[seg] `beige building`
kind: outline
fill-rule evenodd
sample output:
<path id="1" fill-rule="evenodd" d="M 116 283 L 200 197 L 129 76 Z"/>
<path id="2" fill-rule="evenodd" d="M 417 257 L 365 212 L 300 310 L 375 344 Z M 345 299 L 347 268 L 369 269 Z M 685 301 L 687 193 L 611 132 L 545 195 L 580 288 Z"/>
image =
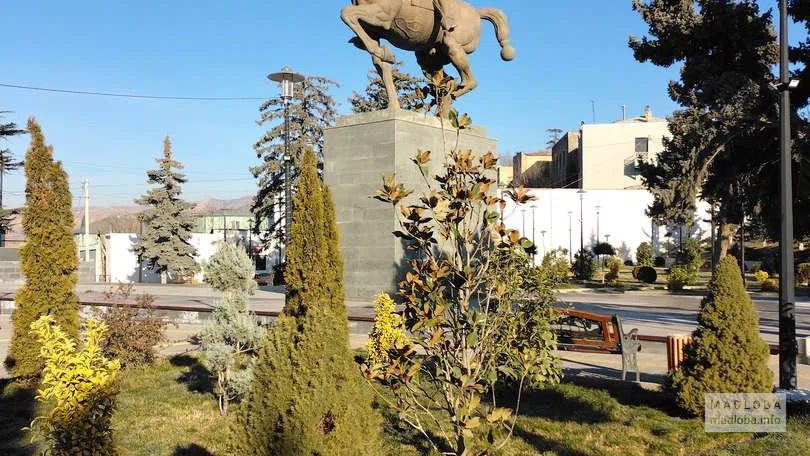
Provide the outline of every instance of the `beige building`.
<path id="1" fill-rule="evenodd" d="M 560 138 L 555 144 L 552 149 L 551 187 L 556 188 L 579 188 L 579 153 L 580 131 L 570 131 Z"/>
<path id="2" fill-rule="evenodd" d="M 532 188 L 549 187 L 551 184 L 552 150 L 547 150 L 533 153 L 521 152 L 514 155 L 513 164 L 514 185 L 521 185 Z"/>
<path id="3" fill-rule="evenodd" d="M 497 183 L 498 187 L 506 187 L 513 183 L 514 177 L 514 170 L 512 165 L 499 165 L 496 167 L 497 173 Z"/>
<path id="4" fill-rule="evenodd" d="M 663 139 L 670 136 L 667 119 L 654 117 L 651 108 L 647 107 L 645 113 L 641 116 L 606 124 L 583 124 L 580 130 L 579 150 L 580 150 L 579 172 L 580 188 L 603 190 L 641 188 L 642 182 L 637 166 L 639 160 L 652 160 L 664 149 Z"/>

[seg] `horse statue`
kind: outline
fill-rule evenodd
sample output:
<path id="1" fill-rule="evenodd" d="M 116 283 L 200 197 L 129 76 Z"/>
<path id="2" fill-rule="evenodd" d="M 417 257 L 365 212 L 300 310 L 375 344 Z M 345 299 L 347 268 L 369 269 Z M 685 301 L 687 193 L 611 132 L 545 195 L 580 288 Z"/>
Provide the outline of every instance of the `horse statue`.
<path id="1" fill-rule="evenodd" d="M 478 48 L 481 36 L 481 20 L 486 20 L 493 24 L 496 36 L 501 48 L 501 58 L 506 61 L 514 59 L 517 52 L 509 42 L 509 27 L 506 15 L 498 8 L 475 8 L 462 0 L 352 0 L 352 5 L 346 6 L 341 12 L 341 18 L 357 35 L 349 41 L 355 46 L 370 53 L 375 67 L 379 73 L 385 86 L 389 109 L 399 109 L 399 102 L 390 64 L 395 63 L 395 57 L 388 48 L 380 43 L 380 39 L 385 39 L 397 48 L 415 52 L 418 64 L 426 74 L 433 74 L 448 64 L 453 64 L 462 79 L 452 96 L 456 99 L 477 87 L 477 82 L 471 70 L 468 56 Z"/>

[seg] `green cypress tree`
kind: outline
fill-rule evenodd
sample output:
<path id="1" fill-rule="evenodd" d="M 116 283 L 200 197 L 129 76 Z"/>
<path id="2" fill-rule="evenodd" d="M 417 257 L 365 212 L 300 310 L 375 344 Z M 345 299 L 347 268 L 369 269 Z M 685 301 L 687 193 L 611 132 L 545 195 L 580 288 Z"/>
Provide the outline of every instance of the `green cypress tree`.
<path id="1" fill-rule="evenodd" d="M 265 339 L 254 370 L 251 389 L 238 414 L 231 443 L 233 454 L 268 455 L 382 455 L 379 431 L 382 422 L 379 412 L 372 407 L 371 390 L 366 387 L 349 348 L 347 313 L 343 299 L 342 269 L 334 211 L 329 190 L 322 188 L 317 176 L 315 155 L 310 150 L 305 154 L 295 206 L 291 244 L 288 248 L 285 278 L 287 285 L 287 302 L 284 313 Z"/>
<path id="2" fill-rule="evenodd" d="M 334 205 L 329 187 L 324 184 L 323 189 L 324 211 L 324 230 L 326 238 L 326 267 L 324 279 L 326 282 L 324 286 L 327 298 L 333 311 L 335 311 L 337 317 L 342 318 L 347 316 L 344 300 L 345 300 L 345 294 L 343 286 L 343 262 L 339 246 L 339 236 Z"/>
<path id="3" fill-rule="evenodd" d="M 159 169 L 147 171 L 148 184 L 158 184 L 135 202 L 147 208 L 139 214 L 139 218 L 145 225 L 145 230 L 133 247 L 135 252 L 153 268 L 157 269 L 161 277 L 161 283 L 165 285 L 169 273 L 173 272 L 181 274 L 195 271 L 198 267 L 195 260 L 196 250 L 189 242 L 193 225 L 186 213 L 194 205 L 179 198 L 182 192 L 180 185 L 186 182 L 185 175 L 176 171 L 183 168 L 181 163 L 173 159 L 170 140 L 168 136 L 164 139 L 163 157 L 156 160 L 159 165 Z"/>
<path id="4" fill-rule="evenodd" d="M 308 148 L 303 157 L 299 180 L 299 187 L 294 200 L 294 211 L 291 229 L 291 240 L 286 252 L 286 264 L 284 276 L 286 288 L 286 300 L 283 313 L 292 316 L 300 316 L 306 313 L 308 307 L 320 305 L 326 293 L 324 288 L 327 250 L 326 239 L 324 231 L 324 215 L 323 200 L 320 181 L 316 171 L 317 160 L 312 150 Z"/>
<path id="5" fill-rule="evenodd" d="M 30 324 L 43 315 L 51 315 L 59 326 L 72 337 L 77 337 L 79 326 L 79 304 L 74 289 L 77 280 L 78 254 L 72 234 L 73 218 L 71 206 L 72 202 L 67 176 L 60 163 L 53 160 L 53 147 L 46 144 L 40 125 L 33 119 L 29 119 L 27 128 L 31 135 L 31 144 L 25 157 L 26 189 L 26 204 L 22 214 L 22 224 L 27 240 L 20 252 L 22 271 L 26 279 L 25 284 L 15 297 L 16 309 L 12 316 L 13 334 L 6 365 L 13 376 L 22 377 L 38 376 L 44 366 L 39 358 L 40 345 L 30 330 Z"/>
<path id="6" fill-rule="evenodd" d="M 710 284 L 710 295 L 703 300 L 698 318 L 698 327 L 693 333 L 693 340 L 685 350 L 685 359 L 681 368 L 670 375 L 667 384 L 668 389 L 675 394 L 677 404 L 686 411 L 698 415 L 704 411 L 704 393 L 760 393 L 771 392 L 773 385 L 773 375 L 768 368 L 769 348 L 759 335 L 758 316 L 754 309 L 751 297 L 746 292 L 735 258 L 728 256 L 721 260 Z"/>

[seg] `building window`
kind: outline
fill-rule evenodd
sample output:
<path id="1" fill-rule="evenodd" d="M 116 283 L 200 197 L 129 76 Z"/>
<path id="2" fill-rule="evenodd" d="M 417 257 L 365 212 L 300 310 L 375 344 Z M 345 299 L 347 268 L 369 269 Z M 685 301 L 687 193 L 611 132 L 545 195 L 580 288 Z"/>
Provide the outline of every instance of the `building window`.
<path id="1" fill-rule="evenodd" d="M 637 155 L 646 156 L 649 151 L 649 138 L 645 137 L 635 138 L 635 151 Z"/>

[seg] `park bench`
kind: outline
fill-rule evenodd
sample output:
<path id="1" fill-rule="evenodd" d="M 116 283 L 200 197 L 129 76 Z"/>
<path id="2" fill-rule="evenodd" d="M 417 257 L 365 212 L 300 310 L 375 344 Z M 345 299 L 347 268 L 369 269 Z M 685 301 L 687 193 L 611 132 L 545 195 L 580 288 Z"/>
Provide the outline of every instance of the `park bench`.
<path id="1" fill-rule="evenodd" d="M 566 309 L 554 326 L 558 337 L 558 350 L 588 353 L 620 354 L 622 358 L 622 380 L 625 380 L 628 370 L 635 370 L 637 383 L 640 379 L 637 360 L 637 354 L 642 348 L 637 334 L 638 330 L 634 329 L 627 333 L 623 332 L 621 320 L 618 315 L 608 316 L 570 309 Z"/>

